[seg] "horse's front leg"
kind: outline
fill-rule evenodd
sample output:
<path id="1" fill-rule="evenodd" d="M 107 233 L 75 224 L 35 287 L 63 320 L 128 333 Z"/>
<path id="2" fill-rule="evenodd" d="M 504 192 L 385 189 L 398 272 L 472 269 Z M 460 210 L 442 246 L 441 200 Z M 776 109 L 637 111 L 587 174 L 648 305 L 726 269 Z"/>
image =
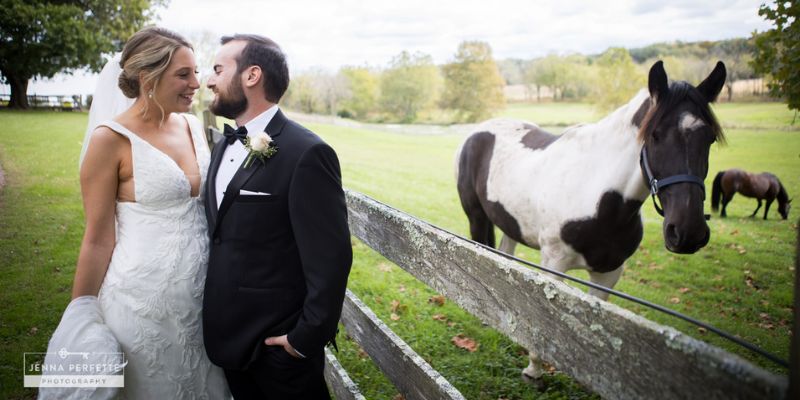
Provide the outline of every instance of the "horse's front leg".
<path id="1" fill-rule="evenodd" d="M 774 199 L 767 199 L 765 209 L 763 220 L 767 220 L 767 215 L 770 207 Z"/>
<path id="2" fill-rule="evenodd" d="M 522 371 L 523 379 L 540 389 L 544 389 L 544 383 L 541 378 L 546 370 L 543 364 L 535 349 L 529 349 L 529 365 Z M 560 272 L 565 272 L 570 269 L 570 265 L 572 260 L 562 254 L 554 254 L 552 248 L 557 246 L 549 246 L 543 245 L 541 252 L 541 260 L 540 265 L 546 268 Z M 547 274 L 551 277 L 562 282 L 563 278 L 556 275 Z"/>
<path id="3" fill-rule="evenodd" d="M 720 215 L 721 218 L 727 217 L 727 215 L 726 208 L 728 204 L 732 199 L 734 195 L 733 193 L 729 195 L 723 192 L 722 199 L 722 209 Z"/>
<path id="4" fill-rule="evenodd" d="M 758 205 L 757 207 L 751 215 L 750 217 L 752 218 L 755 217 L 758 211 L 761 207 L 762 205 L 762 201 L 761 199 L 757 199 L 758 203 Z M 767 209 L 769 208 L 769 204 L 768 202 Z M 766 218 L 766 213 L 765 215 L 765 220 Z"/>
<path id="5" fill-rule="evenodd" d="M 500 251 L 513 256 L 517 242 L 509 237 L 507 234 L 503 234 L 500 245 L 499 249 Z"/>
<path id="6" fill-rule="evenodd" d="M 589 273 L 591 282 L 592 282 L 607 288 L 612 289 L 618 281 L 624 270 L 625 264 L 612 271 L 603 273 L 590 271 Z M 588 293 L 605 301 L 609 298 L 609 293 L 595 288 L 590 288 Z"/>

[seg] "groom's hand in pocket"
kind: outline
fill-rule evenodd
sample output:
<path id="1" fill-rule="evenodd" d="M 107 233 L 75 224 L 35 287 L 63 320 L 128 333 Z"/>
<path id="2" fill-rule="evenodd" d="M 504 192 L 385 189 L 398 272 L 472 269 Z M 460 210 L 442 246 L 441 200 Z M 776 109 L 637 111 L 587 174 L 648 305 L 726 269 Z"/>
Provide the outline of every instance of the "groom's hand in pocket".
<path id="1" fill-rule="evenodd" d="M 302 354 L 298 353 L 291 345 L 288 341 L 287 335 L 284 335 L 276 337 L 268 337 L 264 343 L 269 346 L 281 346 L 287 353 L 293 357 L 298 358 L 306 358 Z"/>

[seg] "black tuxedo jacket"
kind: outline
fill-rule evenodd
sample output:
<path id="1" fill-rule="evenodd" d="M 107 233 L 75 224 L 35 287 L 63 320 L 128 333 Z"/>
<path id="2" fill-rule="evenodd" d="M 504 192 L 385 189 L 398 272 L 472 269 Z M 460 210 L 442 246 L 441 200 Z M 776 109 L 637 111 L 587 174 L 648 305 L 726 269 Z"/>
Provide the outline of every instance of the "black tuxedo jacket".
<path id="1" fill-rule="evenodd" d="M 314 133 L 288 119 L 279 110 L 266 129 L 278 151 L 263 163 L 257 159 L 246 169 L 240 167 L 227 187 L 218 211 L 216 197 L 216 175 L 227 142 L 223 139 L 214 146 L 205 191 L 205 201 L 211 241 L 209 262 L 203 304 L 203 328 L 205 347 L 211 361 L 226 369 L 244 370 L 265 351 L 264 338 L 288 334 L 289 343 L 308 358 L 317 355 L 335 335 L 352 260 L 352 254 L 345 199 L 341 183 L 340 166 L 335 152 Z M 271 194 L 267 196 L 239 194 L 241 189 Z"/>

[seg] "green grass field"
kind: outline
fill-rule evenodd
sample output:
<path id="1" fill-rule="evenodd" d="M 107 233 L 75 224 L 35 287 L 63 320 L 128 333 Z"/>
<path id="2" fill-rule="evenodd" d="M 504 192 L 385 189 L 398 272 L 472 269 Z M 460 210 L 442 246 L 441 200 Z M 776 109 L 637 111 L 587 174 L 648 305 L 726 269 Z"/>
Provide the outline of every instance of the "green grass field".
<path id="1" fill-rule="evenodd" d="M 7 185 L 0 198 L 0 398 L 29 398 L 36 392 L 22 388 L 22 353 L 43 351 L 69 299 L 69 291 L 83 228 L 83 220 L 77 176 L 77 162 L 86 114 L 33 112 L 0 112 L 0 164 L 5 169 Z M 708 246 L 693 256 L 674 255 L 664 250 L 660 219 L 648 203 L 644 206 L 645 238 L 639 251 L 631 258 L 617 289 L 678 310 L 733 333 L 787 359 L 792 307 L 792 289 L 797 209 L 786 222 L 771 213 L 769 221 L 747 218 L 755 207 L 755 201 L 738 197 L 728 207 L 729 219 L 711 219 L 712 238 Z M 545 377 L 549 387 L 541 393 L 523 383 L 518 375 L 527 362 L 524 350 L 448 301 L 442 307 L 428 299 L 437 294 L 360 243 L 354 241 L 354 265 L 348 286 L 386 323 L 470 399 L 558 399 L 594 397 L 560 373 Z M 453 155 L 463 136 L 409 136 L 326 125 L 308 125 L 335 147 L 341 160 L 345 186 L 459 234 L 466 235 L 468 227 L 456 194 L 453 172 Z M 793 114 L 779 104 L 722 104 L 716 108 L 728 136 L 728 146 L 712 148 L 708 186 L 716 171 L 736 166 L 753 171 L 767 170 L 779 175 L 790 195 L 800 193 L 800 134 L 788 128 Z M 339 339 L 341 361 L 369 399 L 392 399 L 397 393 L 371 362 L 342 332 Z M 503 114 L 555 127 L 598 119 L 591 107 L 557 104 L 543 106 L 511 106 Z M 722 347 L 775 372 L 784 373 L 781 369 L 696 328 L 614 298 L 612 302 Z M 471 353 L 455 347 L 450 338 L 461 333 L 479 342 L 478 351 Z M 516 254 L 534 261 L 539 259 L 535 251 L 520 247 Z"/>

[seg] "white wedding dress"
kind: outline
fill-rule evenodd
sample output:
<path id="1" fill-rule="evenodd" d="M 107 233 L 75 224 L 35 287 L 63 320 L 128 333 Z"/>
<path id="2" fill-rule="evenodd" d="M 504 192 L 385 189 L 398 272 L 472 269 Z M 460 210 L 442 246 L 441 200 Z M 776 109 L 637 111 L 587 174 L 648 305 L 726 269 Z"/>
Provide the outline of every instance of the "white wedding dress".
<path id="1" fill-rule="evenodd" d="M 208 258 L 208 231 L 202 197 L 210 156 L 200 121 L 192 115 L 184 115 L 189 125 L 200 176 L 200 196 L 191 197 L 191 183 L 175 161 L 128 129 L 109 119 L 129 108 L 133 102 L 122 94 L 116 83 L 121 71 L 118 53 L 105 66 L 99 76 L 80 159 L 81 164 L 96 126 L 104 125 L 129 139 L 131 145 L 135 202 L 116 202 L 116 244 L 98 296 L 81 296 L 70 303 L 50 341 L 44 364 L 62 367 L 66 372 L 46 372 L 42 375 L 109 375 L 105 373 L 70 372 L 66 367 L 78 357 L 80 365 L 98 365 L 119 362 L 119 351 L 123 352 L 127 363 L 123 370 L 125 387 L 40 387 L 39 400 L 60 399 L 231 399 L 222 369 L 211 364 L 206 354 L 202 334 L 202 301 Z"/>
<path id="2" fill-rule="evenodd" d="M 200 196 L 191 197 L 191 184 L 182 169 L 168 156 L 118 123 L 110 121 L 101 124 L 128 138 L 131 143 L 135 202 L 116 202 L 117 240 L 106 275 L 98 296 L 100 307 L 106 323 L 119 342 L 128 362 L 125 372 L 125 388 L 121 391 L 126 399 L 220 399 L 226 397 L 227 386 L 221 369 L 212 365 L 205 352 L 202 335 L 202 301 L 208 256 L 208 229 L 201 196 L 210 159 L 201 124 L 194 116 L 187 115 L 201 178 Z"/>
<path id="3" fill-rule="evenodd" d="M 116 244 L 98 297 L 86 296 L 76 299 L 70 304 L 50 342 L 46 364 L 62 363 L 56 353 L 61 349 L 93 352 L 92 357 L 120 350 L 125 354 L 124 386 L 121 390 L 102 388 L 40 388 L 40 399 L 58 398 L 185 399 L 228 399 L 230 395 L 222 369 L 210 363 L 205 351 L 202 334 L 202 302 L 208 257 L 208 230 L 203 205 L 202 194 L 210 159 L 201 124 L 194 116 L 184 115 L 189 124 L 201 178 L 199 196 L 191 197 L 191 184 L 183 171 L 171 158 L 123 126 L 113 121 L 107 121 L 100 124 L 128 138 L 131 144 L 135 202 L 116 202 Z"/>

